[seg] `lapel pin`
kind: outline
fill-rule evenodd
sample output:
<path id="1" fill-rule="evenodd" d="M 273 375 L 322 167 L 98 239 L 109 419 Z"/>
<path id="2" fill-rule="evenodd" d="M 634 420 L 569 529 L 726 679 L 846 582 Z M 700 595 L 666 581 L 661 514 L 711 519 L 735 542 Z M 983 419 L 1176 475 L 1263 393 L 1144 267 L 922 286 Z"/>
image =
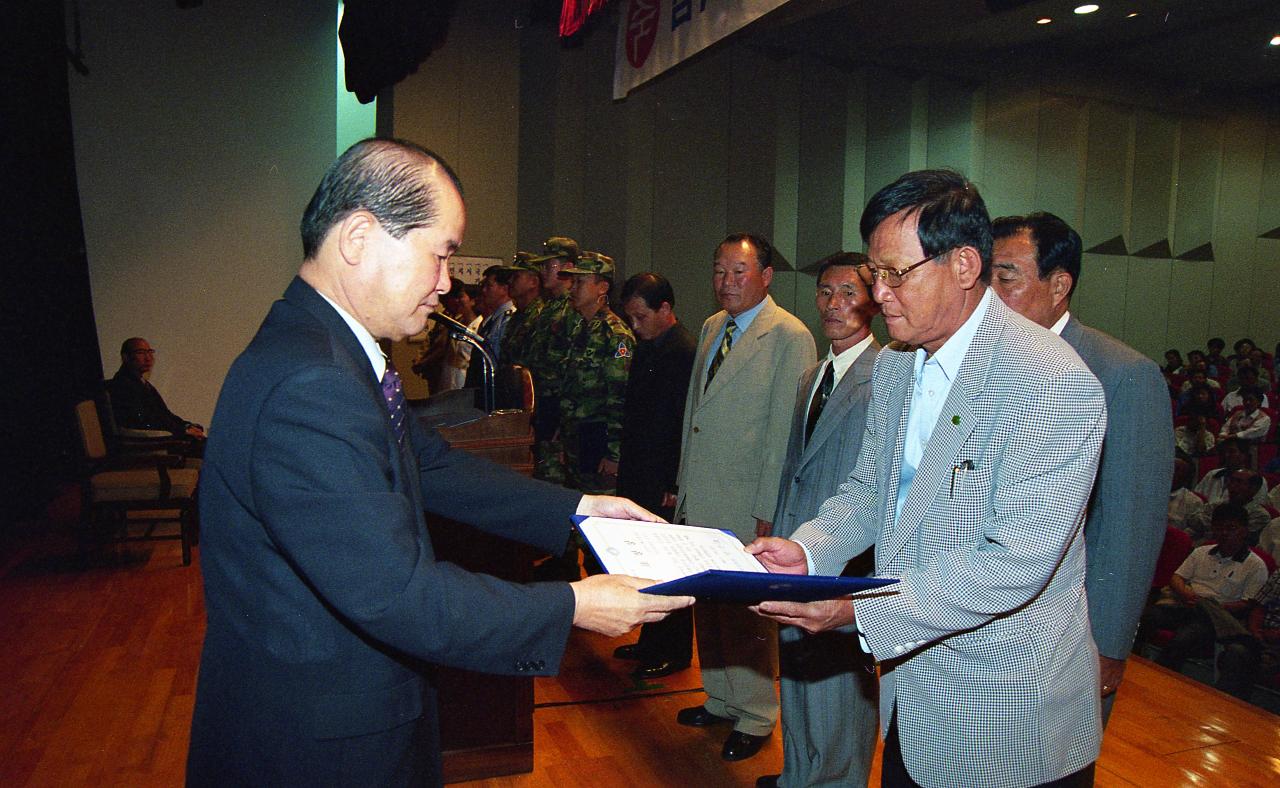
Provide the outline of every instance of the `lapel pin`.
<path id="1" fill-rule="evenodd" d="M 951 419 L 953 425 L 960 425 L 961 420 L 958 415 L 953 415 Z"/>

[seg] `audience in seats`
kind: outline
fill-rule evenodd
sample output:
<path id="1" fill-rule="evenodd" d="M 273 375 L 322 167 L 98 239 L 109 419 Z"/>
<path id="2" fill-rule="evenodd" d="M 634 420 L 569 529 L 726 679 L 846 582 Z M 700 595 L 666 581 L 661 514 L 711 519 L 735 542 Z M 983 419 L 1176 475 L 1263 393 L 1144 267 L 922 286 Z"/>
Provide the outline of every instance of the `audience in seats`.
<path id="1" fill-rule="evenodd" d="M 1149 606 L 1143 616 L 1139 639 L 1149 643 L 1164 631 L 1172 632 L 1167 641 L 1158 644 L 1161 650 L 1156 663 L 1177 671 L 1189 657 L 1210 655 L 1216 641 L 1237 639 L 1243 631 L 1243 618 L 1267 578 L 1267 568 L 1262 559 L 1251 551 L 1248 545 L 1248 516 L 1242 506 L 1225 502 L 1214 509 L 1212 517 L 1212 532 L 1216 542 L 1196 548 L 1175 572 L 1168 587 L 1168 593 Z"/>
<path id="2" fill-rule="evenodd" d="M 1164 356 L 1166 363 L 1161 369 L 1166 376 L 1180 375 L 1185 373 L 1183 359 L 1179 350 L 1175 349 L 1170 349 L 1165 352 Z"/>
<path id="3" fill-rule="evenodd" d="M 1217 377 L 1229 369 L 1227 361 L 1222 354 L 1225 347 L 1225 341 L 1218 336 L 1207 341 L 1207 353 L 1198 353 L 1201 359 L 1206 362 L 1212 375 Z"/>
<path id="4" fill-rule="evenodd" d="M 1206 363 L 1202 361 L 1191 363 L 1187 379 L 1182 386 L 1183 393 L 1189 392 L 1193 388 L 1201 386 L 1207 386 L 1216 392 L 1221 390 L 1221 384 L 1208 372 Z"/>
<path id="5" fill-rule="evenodd" d="M 1252 599 L 1252 606 L 1247 615 L 1245 633 L 1221 639 L 1223 650 L 1218 662 L 1219 674 L 1218 688 L 1247 701 L 1251 698 L 1257 677 L 1275 674 L 1280 668 L 1280 572 L 1274 572 L 1261 589 Z"/>
<path id="6" fill-rule="evenodd" d="M 1258 537 L 1258 547 L 1271 556 L 1276 563 L 1280 565 L 1280 516 L 1272 519 L 1269 523 L 1260 533 Z"/>

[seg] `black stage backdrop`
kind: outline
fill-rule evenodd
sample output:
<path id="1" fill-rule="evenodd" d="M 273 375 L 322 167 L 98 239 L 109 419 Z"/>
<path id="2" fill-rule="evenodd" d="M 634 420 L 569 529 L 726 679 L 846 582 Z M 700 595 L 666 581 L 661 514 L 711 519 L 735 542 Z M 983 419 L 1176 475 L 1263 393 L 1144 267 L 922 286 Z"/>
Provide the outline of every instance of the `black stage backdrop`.
<path id="1" fill-rule="evenodd" d="M 5 10 L 6 24 L 0 27 L 0 232 L 4 277 L 0 307 L 0 345 L 6 358 L 0 381 L 0 525 L 7 533 L 15 520 L 38 517 L 54 489 L 74 477 L 79 451 L 72 406 L 101 378 L 102 367 L 95 326 L 76 177 L 67 83 L 75 57 L 74 18 L 65 20 L 63 0 L 19 0 Z"/>

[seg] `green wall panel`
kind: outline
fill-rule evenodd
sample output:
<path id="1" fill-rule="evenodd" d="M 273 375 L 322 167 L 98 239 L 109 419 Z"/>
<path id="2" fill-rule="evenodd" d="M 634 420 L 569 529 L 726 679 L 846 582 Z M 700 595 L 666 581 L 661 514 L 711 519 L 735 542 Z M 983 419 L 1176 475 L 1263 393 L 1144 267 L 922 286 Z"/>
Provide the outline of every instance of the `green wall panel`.
<path id="1" fill-rule="evenodd" d="M 1174 260 L 1170 266 L 1171 276 L 1166 348 L 1178 348 L 1185 353 L 1188 349 L 1197 348 L 1203 349 L 1207 340 L 1212 336 L 1210 329 L 1212 306 L 1213 271 L 1211 263 Z"/>
<path id="2" fill-rule="evenodd" d="M 849 76 L 846 84 L 845 109 L 845 124 L 843 214 L 842 249 L 849 251 L 864 251 L 865 247 L 860 234 L 859 224 L 862 211 L 871 194 L 866 188 L 867 156 L 867 141 L 866 93 L 867 71 L 861 69 Z"/>
<path id="3" fill-rule="evenodd" d="M 868 198 L 881 188 L 891 183 L 910 169 L 912 111 L 913 107 L 911 84 L 906 78 L 880 70 L 868 70 L 867 75 L 867 86 L 865 194 Z"/>
<path id="4" fill-rule="evenodd" d="M 1084 197 L 1082 203 L 1083 218 L 1077 227 L 1086 249 L 1124 235 L 1125 221 L 1127 210 L 1127 187 L 1132 134 L 1133 111 L 1102 102 L 1092 102 L 1088 109 L 1087 144 L 1084 171 Z"/>
<path id="5" fill-rule="evenodd" d="M 1177 123 L 1173 119 L 1139 109 L 1135 116 L 1134 138 L 1135 142 L 1133 165 L 1129 252 L 1137 252 L 1160 242 L 1170 242 L 1170 217 L 1177 134 Z"/>
<path id="6" fill-rule="evenodd" d="M 844 165 L 845 125 L 844 100 L 846 89 L 844 72 L 808 60 L 803 64 L 802 105 L 799 133 L 799 184 L 795 267 L 800 268 L 841 249 L 843 228 Z"/>
<path id="7" fill-rule="evenodd" d="M 976 176 L 974 165 L 974 89 L 948 80 L 934 78 L 929 81 L 928 127 L 927 142 L 927 167 L 932 168 L 949 168 L 957 170 L 972 178 Z"/>
<path id="8" fill-rule="evenodd" d="M 1273 120 L 1267 125 L 1265 151 L 1261 169 L 1263 174 L 1255 234 L 1260 235 L 1280 228 L 1280 120 Z"/>
<path id="9" fill-rule="evenodd" d="M 1072 299 L 1072 312 L 1084 323 L 1121 338 L 1125 331 L 1125 290 L 1128 280 L 1130 258 L 1108 255 L 1086 254 L 1083 257 L 1081 278 Z"/>
<path id="10" fill-rule="evenodd" d="M 1254 277 L 1256 267 L 1252 261 L 1254 243 L 1252 239 L 1220 239 L 1215 245 L 1217 260 L 1211 264 L 1212 280 L 1211 305 L 1209 331 L 1211 335 L 1221 335 L 1230 346 L 1237 339 L 1248 334 L 1251 328 L 1250 313 L 1252 300 L 1251 291 L 1256 285 Z M 1266 341 L 1258 337 L 1253 337 L 1258 341 Z"/>
<path id="11" fill-rule="evenodd" d="M 1256 228 L 1264 205 L 1268 179 L 1273 178 L 1280 187 L 1280 168 L 1270 175 L 1266 171 L 1267 125 L 1264 119 L 1238 115 L 1227 118 L 1222 125 L 1221 160 L 1213 227 L 1213 236 L 1246 238 L 1257 235 L 1260 231 Z M 1239 210 L 1243 205 L 1259 205 L 1259 212 Z M 1263 167 L 1258 166 L 1258 162 L 1265 162 Z"/>
<path id="12" fill-rule="evenodd" d="M 1155 359 L 1161 359 L 1164 351 L 1168 346 L 1168 323 L 1171 283 L 1171 271 L 1174 261 L 1154 259 L 1129 258 L 1128 277 L 1123 291 L 1125 300 L 1123 309 L 1124 329 L 1118 337 L 1137 350 Z"/>
<path id="13" fill-rule="evenodd" d="M 1220 127 L 1215 123 L 1198 119 L 1185 119 L 1180 125 L 1177 179 L 1175 186 L 1176 196 L 1172 245 L 1175 256 L 1180 256 L 1202 247 L 1210 242 L 1213 234 L 1213 222 L 1218 189 L 1218 177 L 1222 151 Z"/>
<path id="14" fill-rule="evenodd" d="M 1039 89 L 1025 81 L 1009 80 L 989 84 L 985 100 L 984 145 L 981 176 L 976 181 L 992 216 L 1023 213 L 1035 202 L 1037 147 L 1039 116 Z"/>
<path id="15" fill-rule="evenodd" d="M 1080 226 L 1082 201 L 1084 188 L 1084 164 L 1087 139 L 1085 103 L 1082 99 L 1053 95 L 1042 95 L 1038 125 L 1035 198 L 1031 204 L 1015 209 L 1015 213 L 1026 213 L 1033 210 L 1044 210 L 1055 214 L 1076 228 Z"/>

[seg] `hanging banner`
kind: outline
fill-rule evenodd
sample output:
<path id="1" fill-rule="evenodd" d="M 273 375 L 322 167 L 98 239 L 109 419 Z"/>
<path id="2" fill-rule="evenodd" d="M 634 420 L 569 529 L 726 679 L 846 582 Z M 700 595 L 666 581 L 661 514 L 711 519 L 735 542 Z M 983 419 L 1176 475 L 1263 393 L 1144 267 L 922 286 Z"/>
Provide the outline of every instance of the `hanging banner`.
<path id="1" fill-rule="evenodd" d="M 613 96 L 614 100 L 624 98 L 631 90 L 783 4 L 789 0 L 624 0 L 620 9 Z"/>

